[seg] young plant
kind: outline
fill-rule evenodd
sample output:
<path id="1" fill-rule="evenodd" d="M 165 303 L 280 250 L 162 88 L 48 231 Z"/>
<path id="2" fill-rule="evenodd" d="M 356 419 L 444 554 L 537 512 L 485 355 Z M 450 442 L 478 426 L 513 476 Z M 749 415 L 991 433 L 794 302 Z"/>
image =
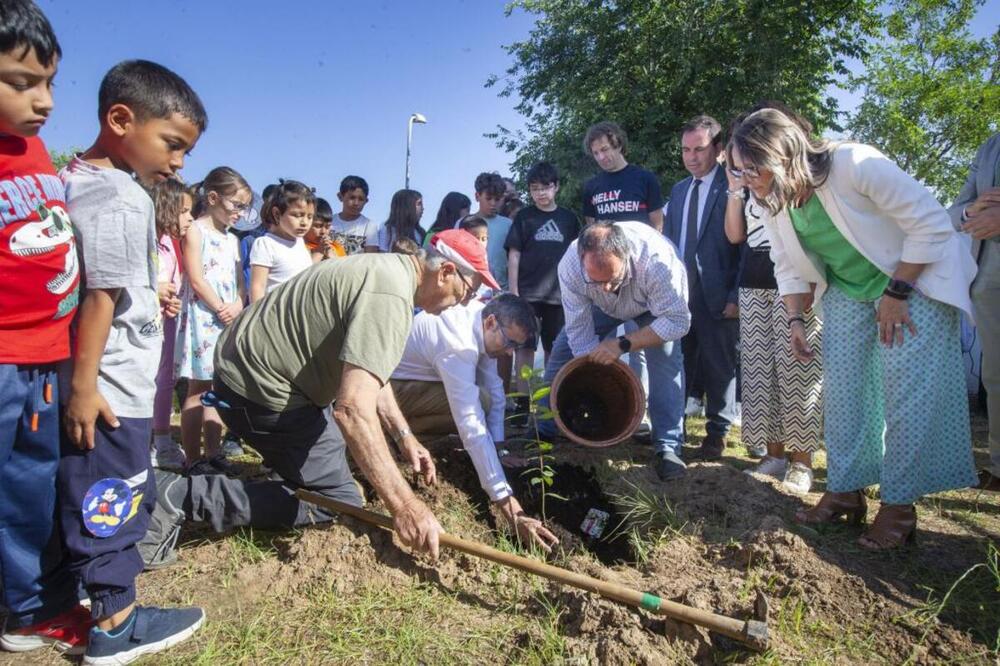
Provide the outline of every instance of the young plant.
<path id="1" fill-rule="evenodd" d="M 548 498 L 557 499 L 565 501 L 565 498 L 549 490 L 554 483 L 555 471 L 550 462 L 555 459 L 551 453 L 553 449 L 553 444 L 542 439 L 539 429 L 539 421 L 554 419 L 555 413 L 549 406 L 541 404 L 541 400 L 549 395 L 551 389 L 542 379 L 543 371 L 525 365 L 519 369 L 520 378 L 528 383 L 528 409 L 529 437 L 525 439 L 525 452 L 535 454 L 535 462 L 522 472 L 522 476 L 527 476 L 531 486 L 537 487 L 540 497 L 540 514 L 543 521 L 547 521 L 546 502 Z M 519 393 L 514 395 L 525 396 Z"/>

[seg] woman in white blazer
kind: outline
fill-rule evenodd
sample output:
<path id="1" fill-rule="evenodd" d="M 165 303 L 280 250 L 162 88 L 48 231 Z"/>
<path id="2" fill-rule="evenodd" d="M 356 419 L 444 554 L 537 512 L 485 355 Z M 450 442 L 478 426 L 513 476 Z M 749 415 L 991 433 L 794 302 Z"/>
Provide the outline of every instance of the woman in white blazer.
<path id="1" fill-rule="evenodd" d="M 733 135 L 732 162 L 757 200 L 773 213 L 767 224 L 778 289 L 786 304 L 792 353 L 803 362 L 814 356 L 804 329 L 804 306 L 811 294 L 824 319 L 824 437 L 828 452 L 828 489 L 815 507 L 796 513 L 797 522 L 826 523 L 845 516 L 861 525 L 867 515 L 863 488 L 880 483 L 882 506 L 858 544 L 869 549 L 895 548 L 912 539 L 916 524 L 915 502 L 924 494 L 974 485 L 975 479 L 959 331 L 959 311 L 971 312 L 969 286 L 975 273 L 975 263 L 963 248 L 947 214 L 927 190 L 876 149 L 859 144 L 810 140 L 795 123 L 777 110 L 765 109 L 749 115 Z"/>

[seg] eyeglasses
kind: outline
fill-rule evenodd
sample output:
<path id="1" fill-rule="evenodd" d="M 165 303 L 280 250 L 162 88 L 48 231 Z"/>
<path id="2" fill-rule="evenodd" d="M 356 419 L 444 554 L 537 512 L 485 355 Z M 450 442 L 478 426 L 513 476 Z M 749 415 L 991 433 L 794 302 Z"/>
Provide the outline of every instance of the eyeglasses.
<path id="1" fill-rule="evenodd" d="M 221 199 L 225 206 L 235 212 L 244 213 L 251 208 L 251 204 L 238 202 L 228 198 L 224 197 Z"/>
<path id="2" fill-rule="evenodd" d="M 751 166 L 747 166 L 742 169 L 730 168 L 729 169 L 730 174 L 735 178 L 740 179 L 747 178 L 752 180 L 756 180 L 761 176 L 757 168 Z"/>
<path id="3" fill-rule="evenodd" d="M 464 290 L 462 298 L 460 299 L 463 303 L 468 296 L 474 292 L 473 287 L 471 283 L 467 281 L 463 274 L 456 268 L 455 273 L 461 281 L 464 286 Z"/>
<path id="4" fill-rule="evenodd" d="M 519 343 L 510 338 L 506 333 L 502 324 L 497 319 L 497 328 L 499 331 L 504 343 L 504 348 L 514 350 L 524 349 L 527 343 Z"/>
<path id="5" fill-rule="evenodd" d="M 628 261 L 624 262 L 620 273 L 608 280 L 594 280 L 590 279 L 585 269 L 581 260 L 580 266 L 583 282 L 589 286 L 610 286 L 613 290 L 618 288 L 626 282 L 630 274 Z"/>

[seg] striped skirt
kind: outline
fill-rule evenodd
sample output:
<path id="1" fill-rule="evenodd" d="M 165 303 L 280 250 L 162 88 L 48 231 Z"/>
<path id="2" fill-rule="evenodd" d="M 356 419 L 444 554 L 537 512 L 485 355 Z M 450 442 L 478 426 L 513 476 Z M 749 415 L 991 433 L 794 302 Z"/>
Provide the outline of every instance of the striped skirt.
<path id="1" fill-rule="evenodd" d="M 740 288 L 739 292 L 742 417 L 742 443 L 749 448 L 760 448 L 770 443 L 782 443 L 788 451 L 813 452 L 819 450 L 822 431 L 822 402 L 821 321 L 811 312 L 806 315 L 806 327 L 809 342 L 817 356 L 808 363 L 799 362 L 792 354 L 785 305 L 776 290 Z"/>

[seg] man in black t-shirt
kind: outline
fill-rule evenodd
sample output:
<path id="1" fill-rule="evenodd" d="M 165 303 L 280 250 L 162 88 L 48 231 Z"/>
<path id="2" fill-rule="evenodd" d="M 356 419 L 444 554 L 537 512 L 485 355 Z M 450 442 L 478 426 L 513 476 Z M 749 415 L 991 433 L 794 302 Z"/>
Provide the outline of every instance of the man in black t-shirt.
<path id="1" fill-rule="evenodd" d="M 586 225 L 598 220 L 619 221 L 645 221 L 662 233 L 663 225 L 663 201 L 659 181 L 654 174 L 637 166 L 628 164 L 624 156 L 627 145 L 627 138 L 623 129 L 613 122 L 600 122 L 589 128 L 584 140 L 584 151 L 593 157 L 603 171 L 585 183 L 583 190 L 583 211 Z"/>
<path id="2" fill-rule="evenodd" d="M 546 360 L 556 337 L 564 325 L 564 318 L 557 269 L 559 262 L 572 242 L 577 238 L 580 227 L 579 220 L 573 212 L 556 204 L 555 199 L 559 189 L 558 173 L 553 165 L 541 161 L 528 171 L 527 180 L 533 205 L 524 208 L 516 215 L 506 239 L 505 246 L 508 252 L 508 279 L 510 290 L 528 301 L 535 311 Z M 514 368 L 533 367 L 535 346 L 517 351 Z M 527 398 L 517 398 L 517 414 L 527 414 Z M 528 389 L 526 380 L 518 379 L 518 391 L 526 393 Z"/>

